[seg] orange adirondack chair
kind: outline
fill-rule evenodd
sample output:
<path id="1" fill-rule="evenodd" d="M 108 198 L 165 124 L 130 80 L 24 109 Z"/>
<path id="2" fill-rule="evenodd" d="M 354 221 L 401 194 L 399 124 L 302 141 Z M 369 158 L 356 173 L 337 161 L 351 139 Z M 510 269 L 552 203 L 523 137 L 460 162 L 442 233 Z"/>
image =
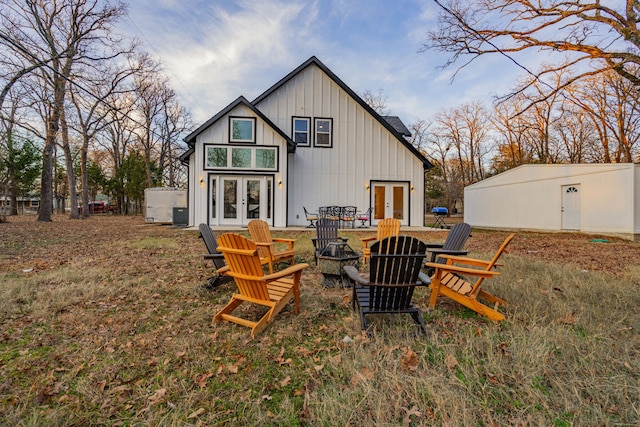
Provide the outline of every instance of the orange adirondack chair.
<path id="1" fill-rule="evenodd" d="M 239 292 L 233 294 L 229 303 L 219 312 L 214 317 L 214 321 L 226 320 L 251 328 L 251 338 L 255 338 L 291 300 L 294 300 L 295 311 L 298 315 L 300 302 L 299 285 L 302 272 L 309 265 L 304 263 L 291 266 L 274 274 L 264 275 L 257 245 L 244 237 L 233 233 L 226 233 L 218 237 L 219 245 L 217 249 L 223 254 L 229 268 L 225 275 L 233 277 Z M 268 311 L 257 321 L 251 321 L 230 314 L 244 302 L 270 307 Z"/>
<path id="2" fill-rule="evenodd" d="M 383 239 L 387 237 L 398 236 L 400 231 L 400 220 L 393 218 L 385 218 L 377 223 L 377 235 L 374 237 L 370 237 L 361 239 L 363 244 L 363 265 L 366 264 L 367 260 L 370 256 L 371 252 L 369 247 L 369 243 L 374 241 L 378 241 Z"/>
<path id="3" fill-rule="evenodd" d="M 251 239 L 258 247 L 259 254 L 264 263 L 268 263 L 270 273 L 274 273 L 273 264 L 281 262 L 290 261 L 292 266 L 295 262 L 295 256 L 294 247 L 295 239 L 279 238 L 272 238 L 268 223 L 262 220 L 254 219 L 247 224 Z M 277 251 L 274 243 L 286 243 L 287 249 Z"/>
<path id="4" fill-rule="evenodd" d="M 431 285 L 430 308 L 435 307 L 438 295 L 446 296 L 492 320 L 504 320 L 505 316 L 497 310 L 500 305 L 506 305 L 505 301 L 485 291 L 481 287 L 483 281 L 501 274 L 493 270 L 498 259 L 515 235 L 511 233 L 502 244 L 492 259 L 488 261 L 451 255 L 439 255 L 446 260 L 446 264 L 430 262 L 426 263 L 427 267 L 436 269 L 431 279 Z M 477 277 L 476 283 L 471 283 L 460 276 Z M 492 308 L 479 302 L 477 298 L 481 298 L 494 305 Z"/>

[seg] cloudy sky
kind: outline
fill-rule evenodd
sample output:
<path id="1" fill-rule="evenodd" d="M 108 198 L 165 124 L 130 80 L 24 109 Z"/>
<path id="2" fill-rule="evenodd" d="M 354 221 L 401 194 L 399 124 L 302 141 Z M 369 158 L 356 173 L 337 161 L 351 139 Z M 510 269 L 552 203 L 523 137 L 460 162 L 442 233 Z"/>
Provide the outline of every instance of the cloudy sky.
<path id="1" fill-rule="evenodd" d="M 440 110 L 478 99 L 490 102 L 492 96 L 506 92 L 522 74 L 507 58 L 496 56 L 484 58 L 459 72 L 452 83 L 450 78 L 457 68 L 439 69 L 447 58 L 438 52 L 420 52 L 428 31 L 435 27 L 438 5 L 430 0 L 209 0 L 130 0 L 129 17 L 122 22 L 122 31 L 139 38 L 148 52 L 162 61 L 175 89 L 192 113 L 196 123 L 201 124 L 241 95 L 252 100 L 314 54 L 319 59 L 357 93 L 382 91 L 391 114 L 398 115 L 406 124 L 431 117 Z"/>

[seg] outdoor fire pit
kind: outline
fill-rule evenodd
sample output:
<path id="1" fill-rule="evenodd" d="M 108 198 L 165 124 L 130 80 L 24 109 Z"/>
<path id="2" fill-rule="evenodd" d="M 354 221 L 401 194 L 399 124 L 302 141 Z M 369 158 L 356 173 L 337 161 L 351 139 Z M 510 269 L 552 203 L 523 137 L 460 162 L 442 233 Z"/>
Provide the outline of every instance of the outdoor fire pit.
<path id="1" fill-rule="evenodd" d="M 327 245 L 318 257 L 318 267 L 323 276 L 322 286 L 327 287 L 346 287 L 346 282 L 343 276 L 343 267 L 347 265 L 351 265 L 357 268 L 359 267 L 360 254 L 352 249 L 346 242 L 335 242 Z"/>

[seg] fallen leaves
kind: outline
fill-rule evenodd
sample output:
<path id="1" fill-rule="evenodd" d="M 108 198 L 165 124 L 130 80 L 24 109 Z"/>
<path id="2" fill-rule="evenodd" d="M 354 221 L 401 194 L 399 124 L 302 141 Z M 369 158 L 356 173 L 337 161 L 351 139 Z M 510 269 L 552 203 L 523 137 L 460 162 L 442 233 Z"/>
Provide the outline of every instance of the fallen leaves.
<path id="1" fill-rule="evenodd" d="M 412 348 L 407 347 L 406 351 L 400 360 L 402 366 L 406 369 L 413 372 L 418 369 L 419 362 L 418 355 L 414 352 Z"/>
<path id="2" fill-rule="evenodd" d="M 577 323 L 577 319 L 571 314 L 566 314 L 566 315 L 562 317 L 557 319 L 558 322 L 562 324 L 570 325 L 574 325 Z"/>
<path id="3" fill-rule="evenodd" d="M 157 390 L 152 394 L 152 395 L 148 397 L 148 402 L 149 406 L 153 406 L 158 405 L 167 401 L 166 396 L 167 389 L 165 388 L 161 388 Z"/>
<path id="4" fill-rule="evenodd" d="M 198 374 L 194 376 L 194 382 L 201 388 L 205 388 L 207 384 L 207 380 L 213 376 L 213 372 L 205 372 L 207 373 Z"/>

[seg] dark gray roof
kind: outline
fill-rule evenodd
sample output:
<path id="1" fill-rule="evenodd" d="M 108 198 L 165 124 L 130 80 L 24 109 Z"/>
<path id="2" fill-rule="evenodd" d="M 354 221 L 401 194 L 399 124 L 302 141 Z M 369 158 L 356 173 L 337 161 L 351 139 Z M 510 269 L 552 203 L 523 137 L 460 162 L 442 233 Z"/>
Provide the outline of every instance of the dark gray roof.
<path id="1" fill-rule="evenodd" d="M 397 132 L 403 136 L 408 137 L 412 136 L 409 130 L 398 116 L 382 116 L 382 118 L 394 128 Z"/>

